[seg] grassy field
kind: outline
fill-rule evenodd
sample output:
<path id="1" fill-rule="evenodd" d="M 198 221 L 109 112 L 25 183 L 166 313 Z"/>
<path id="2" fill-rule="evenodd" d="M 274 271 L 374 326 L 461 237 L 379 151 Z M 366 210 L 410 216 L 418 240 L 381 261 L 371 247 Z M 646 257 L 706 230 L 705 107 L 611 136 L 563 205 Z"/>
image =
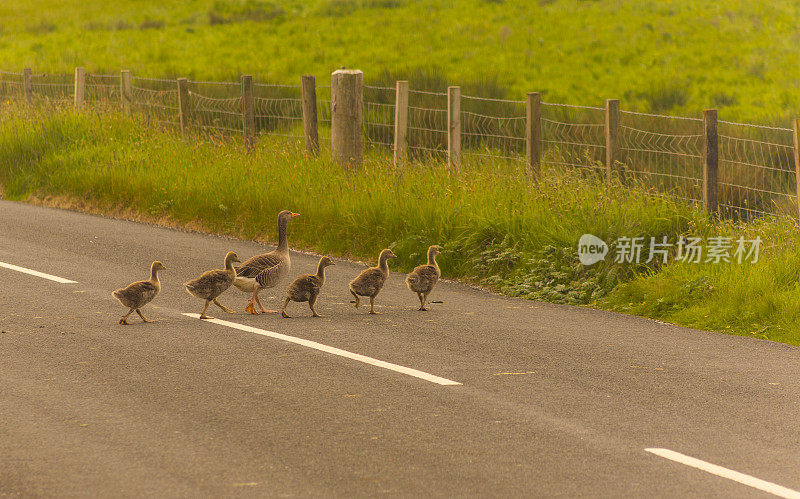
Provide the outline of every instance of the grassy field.
<path id="1" fill-rule="evenodd" d="M 443 89 L 448 83 L 462 85 L 465 93 L 494 97 L 522 98 L 526 91 L 541 91 L 545 101 L 598 106 L 607 98 L 621 98 L 623 109 L 695 116 L 705 107 L 720 107 L 722 119 L 787 125 L 800 107 L 800 67 L 798 60 L 800 5 L 789 0 L 743 2 L 736 0 L 708 2 L 619 0 L 614 2 L 551 0 L 455 0 L 451 2 L 428 0 L 192 0 L 178 2 L 72 0 L 60 1 L 0 2 L 0 69 L 20 71 L 25 65 L 47 73 L 71 72 L 79 64 L 98 74 L 128 68 L 143 76 L 185 76 L 196 79 L 233 80 L 241 73 L 255 74 L 262 81 L 297 83 L 301 74 L 313 74 L 325 82 L 330 72 L 342 65 L 364 69 L 367 82 L 387 84 L 406 77 L 418 89 Z"/>
<path id="2" fill-rule="evenodd" d="M 474 163 L 455 176 L 442 164 L 420 163 L 398 171 L 389 162 L 374 158 L 363 172 L 348 173 L 325 158 L 308 159 L 296 143 L 264 137 L 250 154 L 238 142 L 199 136 L 187 141 L 136 116 L 127 117 L 111 112 L 77 112 L 67 107 L 46 113 L 27 107 L 5 106 L 0 114 L 0 180 L 6 198 L 21 200 L 54 196 L 62 203 L 90 211 L 130 215 L 136 218 L 248 238 L 275 239 L 275 213 L 287 208 L 304 214 L 291 228 L 292 246 L 371 261 L 382 247 L 391 246 L 400 257 L 397 270 L 408 270 L 423 260 L 426 246 L 436 242 L 444 247 L 441 263 L 445 276 L 478 283 L 514 296 L 612 309 L 699 327 L 800 344 L 800 293 L 797 262 L 800 257 L 796 222 L 767 218 L 746 224 L 729 222 L 711 223 L 702 210 L 672 200 L 652 197 L 638 187 L 607 186 L 592 177 L 552 168 L 534 185 L 517 163 L 497 162 Z M 584 268 L 576 258 L 576 243 L 583 233 L 592 233 L 610 242 L 621 236 L 667 237 L 672 242 L 680 235 L 761 238 L 765 241 L 758 263 L 639 265 L 600 264 Z"/>

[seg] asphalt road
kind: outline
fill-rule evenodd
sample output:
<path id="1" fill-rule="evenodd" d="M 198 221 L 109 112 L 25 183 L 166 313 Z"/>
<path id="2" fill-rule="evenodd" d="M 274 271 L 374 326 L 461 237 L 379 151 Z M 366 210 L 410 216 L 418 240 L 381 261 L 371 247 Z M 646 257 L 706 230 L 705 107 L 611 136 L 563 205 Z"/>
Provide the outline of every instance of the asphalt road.
<path id="1" fill-rule="evenodd" d="M 380 315 L 370 316 L 350 304 L 346 283 L 364 267 L 340 260 L 330 269 L 316 309 L 325 317 L 313 320 L 305 304 L 290 304 L 293 319 L 245 314 L 246 295 L 232 288 L 220 300 L 238 312 L 230 316 L 211 306 L 218 319 L 308 340 L 458 382 L 448 386 L 298 344 L 182 315 L 201 312 L 202 303 L 185 292 L 182 283 L 208 269 L 220 267 L 226 251 L 235 250 L 243 259 L 270 248 L 264 245 L 1 201 L 0 261 L 76 281 L 70 285 L 0 267 L 0 495 L 17 496 L 455 496 L 770 496 L 756 488 L 646 452 L 646 448 L 665 448 L 790 489 L 800 490 L 799 349 L 776 343 L 683 328 L 621 314 L 512 299 L 445 282 L 438 284 L 429 313 L 416 311 L 418 299 L 405 288 L 402 274 L 392 274 L 377 302 Z M 152 259 L 164 261 L 163 292 L 143 313 L 158 322 L 143 325 L 134 314 L 131 327 L 116 324 L 124 309 L 109 295 L 113 289 L 146 277 Z M 292 275 L 313 271 L 318 257 L 294 253 Z M 284 286 L 261 294 L 267 308 L 276 308 Z"/>

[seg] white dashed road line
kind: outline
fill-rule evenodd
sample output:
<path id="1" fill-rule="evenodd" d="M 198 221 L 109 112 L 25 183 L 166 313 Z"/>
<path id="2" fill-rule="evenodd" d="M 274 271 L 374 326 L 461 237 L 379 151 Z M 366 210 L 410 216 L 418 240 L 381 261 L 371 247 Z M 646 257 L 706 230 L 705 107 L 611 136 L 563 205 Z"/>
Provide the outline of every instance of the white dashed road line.
<path id="1" fill-rule="evenodd" d="M 319 343 L 312 341 L 245 325 L 218 319 L 208 319 L 204 321 L 281 340 L 351 359 L 378 367 L 415 377 L 424 380 L 441 385 L 461 385 L 461 383 L 437 376 L 421 371 L 376 359 Z M 199 318 L 199 314 L 193 313 L 184 313 L 183 315 L 194 318 Z"/>
<path id="2" fill-rule="evenodd" d="M 645 451 L 659 456 L 734 481 L 783 498 L 800 499 L 800 492 L 738 472 L 691 457 L 668 449 L 660 448 L 646 448 Z"/>
<path id="3" fill-rule="evenodd" d="M 0 266 L 5 268 L 23 273 L 46 279 L 65 284 L 73 284 L 78 282 L 75 281 L 44 273 L 10 264 L 2 262 L 0 262 Z"/>

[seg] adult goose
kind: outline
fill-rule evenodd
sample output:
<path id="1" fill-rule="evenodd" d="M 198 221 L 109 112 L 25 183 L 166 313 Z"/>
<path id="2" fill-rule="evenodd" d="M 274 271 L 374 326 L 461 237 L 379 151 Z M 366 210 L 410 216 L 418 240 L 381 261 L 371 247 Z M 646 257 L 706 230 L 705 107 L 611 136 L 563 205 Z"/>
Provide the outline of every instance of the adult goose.
<path id="1" fill-rule="evenodd" d="M 291 263 L 287 237 L 287 223 L 300 215 L 284 209 L 278 215 L 278 247 L 271 252 L 251 257 L 236 269 L 237 275 L 234 285 L 240 290 L 252 294 L 245 311 L 251 314 L 259 314 L 254 305 L 258 304 L 261 313 L 278 313 L 274 311 L 269 311 L 264 308 L 259 299 L 258 295 L 261 289 L 274 287 L 290 273 Z"/>

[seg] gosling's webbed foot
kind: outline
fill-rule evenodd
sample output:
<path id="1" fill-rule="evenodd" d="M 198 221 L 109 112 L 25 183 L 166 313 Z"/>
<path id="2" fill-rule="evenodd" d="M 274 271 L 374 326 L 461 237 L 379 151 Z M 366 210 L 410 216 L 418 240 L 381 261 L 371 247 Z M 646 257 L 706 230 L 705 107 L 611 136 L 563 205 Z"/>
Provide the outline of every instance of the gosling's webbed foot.
<path id="1" fill-rule="evenodd" d="M 372 309 L 369 313 L 369 314 L 374 315 L 380 315 L 380 313 L 373 310 Z"/>
<path id="2" fill-rule="evenodd" d="M 214 317 L 205 315 L 201 315 L 200 318 L 201 320 L 214 319 Z"/>
<path id="3" fill-rule="evenodd" d="M 126 319 L 127 318 L 121 318 L 119 322 L 119 324 L 124 325 L 129 325 L 129 324 Z"/>
<path id="4" fill-rule="evenodd" d="M 263 313 L 272 314 L 276 314 L 280 313 L 276 310 L 269 310 L 263 309 L 265 310 L 262 310 Z"/>
<path id="5" fill-rule="evenodd" d="M 318 314 L 316 312 L 312 314 L 312 317 L 322 317 L 322 316 Z"/>
<path id="6" fill-rule="evenodd" d="M 421 307 L 417 310 L 420 311 L 428 311 L 429 309 L 425 307 Z"/>
<path id="7" fill-rule="evenodd" d="M 281 316 L 284 318 L 290 318 L 292 317 L 288 315 L 284 312 L 286 311 L 281 311 Z"/>

